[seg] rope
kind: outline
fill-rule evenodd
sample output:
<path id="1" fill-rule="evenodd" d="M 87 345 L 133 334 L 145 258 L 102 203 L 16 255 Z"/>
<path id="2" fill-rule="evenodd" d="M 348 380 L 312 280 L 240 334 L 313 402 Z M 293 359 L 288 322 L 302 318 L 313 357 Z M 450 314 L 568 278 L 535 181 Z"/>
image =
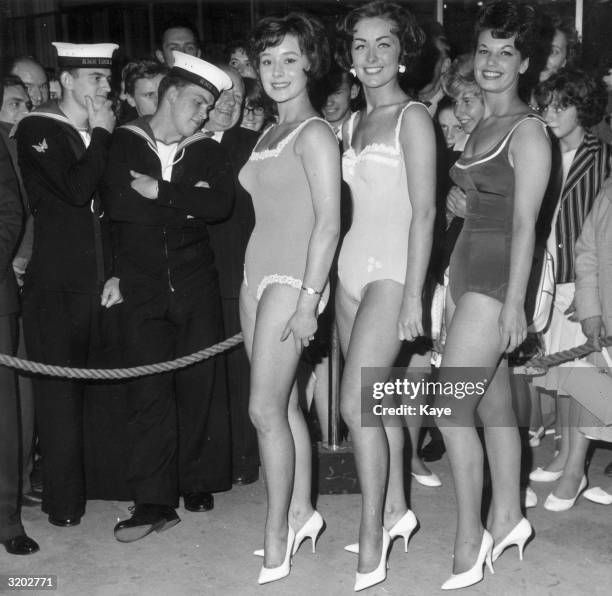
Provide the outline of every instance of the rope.
<path id="1" fill-rule="evenodd" d="M 26 360 L 0 353 L 0 364 L 21 370 L 43 375 L 76 379 L 103 379 L 107 380 L 131 378 L 168 372 L 187 367 L 221 353 L 239 344 L 243 341 L 242 333 L 239 333 L 215 345 L 173 360 L 155 364 L 145 365 L 128 368 L 100 369 L 75 368 L 45 364 Z"/>
<path id="2" fill-rule="evenodd" d="M 556 353 L 545 356 L 533 358 L 522 365 L 526 370 L 526 374 L 541 374 L 551 367 L 586 356 L 596 350 L 590 340 L 583 344 L 568 350 L 561 351 Z M 612 336 L 600 339 L 601 347 L 607 347 L 612 345 Z"/>

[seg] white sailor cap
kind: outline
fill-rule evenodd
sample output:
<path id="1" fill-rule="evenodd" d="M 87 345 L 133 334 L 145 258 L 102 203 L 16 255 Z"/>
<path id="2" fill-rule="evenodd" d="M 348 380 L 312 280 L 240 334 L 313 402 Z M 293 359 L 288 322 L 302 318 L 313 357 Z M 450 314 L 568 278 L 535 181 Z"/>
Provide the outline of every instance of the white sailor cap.
<path id="1" fill-rule="evenodd" d="M 112 57 L 113 53 L 119 46 L 113 43 L 85 44 L 76 44 L 60 42 L 52 42 L 52 45 L 56 47 L 58 55 L 58 64 L 60 67 L 75 68 L 90 68 L 101 67 L 108 68 L 112 67 Z"/>
<path id="2" fill-rule="evenodd" d="M 231 88 L 233 84 L 229 76 L 222 70 L 214 65 L 194 56 L 177 51 L 172 51 L 175 61 L 169 73 L 179 76 L 207 90 L 213 95 L 216 101 L 222 91 Z"/>

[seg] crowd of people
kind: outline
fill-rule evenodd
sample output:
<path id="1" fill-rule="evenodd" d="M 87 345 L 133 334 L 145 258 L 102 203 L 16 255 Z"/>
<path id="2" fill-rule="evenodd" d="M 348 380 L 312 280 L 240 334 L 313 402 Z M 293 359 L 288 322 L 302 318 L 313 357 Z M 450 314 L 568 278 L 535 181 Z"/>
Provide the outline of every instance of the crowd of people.
<path id="1" fill-rule="evenodd" d="M 188 21 L 171 21 L 162 28 L 155 57 L 126 61 L 119 81 L 112 80 L 114 43 L 56 43 L 58 70 L 48 72 L 33 56 L 7 59 L 0 113 L 0 271 L 0 352 L 69 367 L 130 367 L 173 360 L 242 332 L 244 343 L 226 353 L 182 369 L 110 384 L 123 402 L 122 419 L 107 440 L 124 446 L 120 477 L 135 508 L 113 528 L 116 540 L 130 543 L 177 525 L 180 498 L 188 511 L 205 512 L 214 508 L 214 493 L 259 480 L 260 465 L 268 496 L 259 584 L 286 578 L 299 545 L 310 537 L 314 549 L 325 522 L 312 499 L 313 433 L 295 377 L 306 364 L 324 443 L 327 439 L 329 337 L 336 330 L 343 358 L 339 408 L 353 447 L 362 501 L 357 543 L 345 547 L 357 555 L 355 592 L 385 581 L 390 542 L 401 535 L 406 549 L 418 522 L 405 493 L 405 472 L 425 486 L 438 487 L 441 480 L 425 464 L 448 454 L 458 510 L 452 573 L 441 589 L 457 589 L 476 583 L 509 546 L 517 545 L 520 557 L 534 530 L 523 514 L 538 498 L 521 479 L 523 441 L 518 426 L 528 427 L 533 448 L 550 428 L 560 437 L 553 461 L 529 473 L 530 482 L 560 481 L 543 504 L 550 511 L 569 510 L 580 495 L 600 504 L 612 504 L 612 488 L 587 488 L 585 462 L 590 440 L 612 441 L 605 401 L 584 400 L 569 363 L 532 378 L 511 369 L 525 352 L 552 353 L 592 341 L 596 366 L 612 362 L 601 340 L 612 331 L 612 152 L 612 57 L 603 56 L 595 71 L 582 66 L 576 32 L 566 23 L 520 0 L 489 0 L 476 17 L 472 52 L 455 56 L 440 26 L 422 24 L 404 7 L 389 0 L 375 0 L 346 12 L 332 33 L 315 16 L 299 13 L 261 19 L 244 39 L 228 44 L 223 62 L 203 55 L 198 34 Z M 30 377 L 2 367 L 0 377 L 0 540 L 10 554 L 32 554 L 40 548 L 21 525 L 21 506 L 41 506 L 53 526 L 77 526 L 86 510 L 87 382 L 40 375 Z M 433 397 L 441 412 L 422 451 L 421 417 L 412 416 L 405 429 L 390 414 L 364 419 L 364 366 L 386 381 L 396 367 L 431 361 L 431 375 L 441 386 L 485 383 L 478 399 Z M 554 299 L 542 325 L 532 325 L 546 265 L 554 268 Z M 481 516 L 486 452 L 493 496 L 484 524 Z M 519 415 L 526 404 L 532 419 Z"/>

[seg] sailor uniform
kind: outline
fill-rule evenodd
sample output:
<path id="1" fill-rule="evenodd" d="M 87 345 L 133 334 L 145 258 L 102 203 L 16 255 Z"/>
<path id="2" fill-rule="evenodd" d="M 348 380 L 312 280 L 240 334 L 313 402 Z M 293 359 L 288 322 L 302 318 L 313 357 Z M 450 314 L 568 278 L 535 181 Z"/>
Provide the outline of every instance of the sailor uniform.
<path id="1" fill-rule="evenodd" d="M 230 162 L 213 150 L 217 145 L 200 132 L 182 140 L 176 147 L 162 152 L 145 117 L 116 129 L 102 190 L 105 208 L 112 222 L 114 276 L 119 277 L 123 298 L 123 342 L 125 365 L 132 366 L 169 360 L 212 345 L 223 339 L 223 325 L 217 273 L 209 243 L 207 224 L 226 218 L 232 209 L 233 185 Z M 224 355 L 218 356 L 177 372 L 140 378 L 130 382 L 128 390 L 129 440 L 128 482 L 136 504 L 178 505 L 179 493 L 220 491 L 231 488 L 229 423 Z M 131 170 L 158 179 L 158 198 L 150 201 L 131 188 Z M 162 167 L 172 153 L 174 158 Z"/>

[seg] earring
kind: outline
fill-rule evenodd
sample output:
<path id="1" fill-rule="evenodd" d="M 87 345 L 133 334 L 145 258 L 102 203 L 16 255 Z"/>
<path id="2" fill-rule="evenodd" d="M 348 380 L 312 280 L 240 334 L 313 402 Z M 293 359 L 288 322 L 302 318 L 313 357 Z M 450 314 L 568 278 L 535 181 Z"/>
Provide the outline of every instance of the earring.
<path id="1" fill-rule="evenodd" d="M 398 72 L 401 74 L 405 73 L 406 69 L 406 66 L 402 64 L 399 64 L 398 68 Z"/>
<path id="2" fill-rule="evenodd" d="M 350 74 L 354 77 L 356 77 L 356 69 L 353 67 L 352 66 L 349 70 Z"/>

